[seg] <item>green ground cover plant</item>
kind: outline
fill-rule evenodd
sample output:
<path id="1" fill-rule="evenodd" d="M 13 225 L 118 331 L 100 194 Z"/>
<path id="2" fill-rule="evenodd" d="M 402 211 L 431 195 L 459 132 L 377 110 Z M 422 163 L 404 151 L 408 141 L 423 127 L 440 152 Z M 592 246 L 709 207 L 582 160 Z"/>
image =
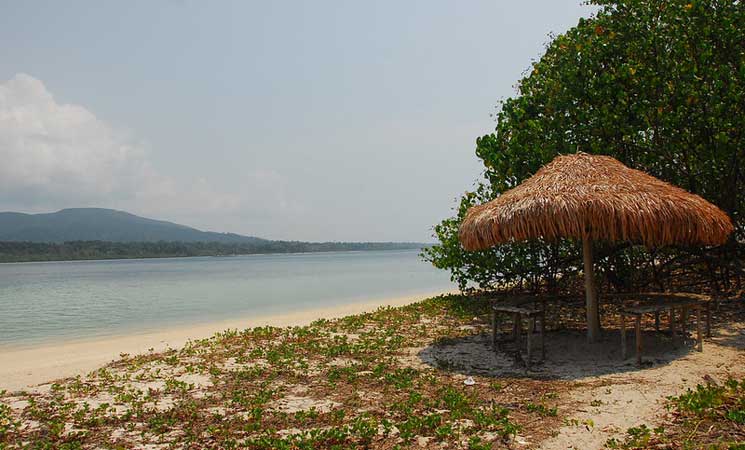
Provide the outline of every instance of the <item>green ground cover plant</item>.
<path id="1" fill-rule="evenodd" d="M 697 385 L 695 389 L 688 389 L 685 393 L 669 398 L 668 409 L 673 413 L 673 419 L 662 426 L 652 428 L 644 424 L 627 429 L 625 439 L 611 439 L 605 444 L 609 448 L 634 449 L 641 448 L 740 449 L 745 448 L 745 380 L 740 381 L 731 378 L 720 384 L 710 381 Z"/>
<path id="2" fill-rule="evenodd" d="M 464 375 L 422 363 L 416 352 L 440 339 L 486 333 L 485 302 L 458 296 L 443 296 L 400 308 L 382 308 L 375 312 L 332 320 L 317 320 L 308 326 L 283 328 L 267 327 L 222 332 L 209 339 L 192 341 L 183 348 L 137 355 L 122 354 L 120 359 L 84 377 L 70 378 L 26 392 L 3 393 L 0 397 L 0 449 L 31 448 L 128 448 L 150 444 L 155 448 L 250 448 L 254 449 L 417 448 L 421 444 L 433 448 L 498 448 L 511 442 L 522 432 L 539 439 L 562 425 L 557 403 L 573 383 L 549 380 L 475 377 L 475 386 L 464 385 Z"/>

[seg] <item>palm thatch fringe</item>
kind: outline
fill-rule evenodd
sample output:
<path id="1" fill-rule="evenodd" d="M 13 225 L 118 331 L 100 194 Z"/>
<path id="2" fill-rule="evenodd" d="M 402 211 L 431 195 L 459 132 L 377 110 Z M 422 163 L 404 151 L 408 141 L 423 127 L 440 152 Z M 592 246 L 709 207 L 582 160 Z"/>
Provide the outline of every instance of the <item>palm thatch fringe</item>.
<path id="1" fill-rule="evenodd" d="M 638 170 L 629 168 L 612 157 L 577 153 L 556 158 L 523 183 L 487 203 L 470 208 L 459 229 L 460 241 L 466 250 L 478 250 L 502 243 L 521 240 L 540 239 L 551 241 L 564 237 L 581 239 L 636 242 L 652 247 L 675 244 L 694 245 L 718 245 L 724 243 L 733 230 L 732 222 L 726 213 L 702 198 Z"/>

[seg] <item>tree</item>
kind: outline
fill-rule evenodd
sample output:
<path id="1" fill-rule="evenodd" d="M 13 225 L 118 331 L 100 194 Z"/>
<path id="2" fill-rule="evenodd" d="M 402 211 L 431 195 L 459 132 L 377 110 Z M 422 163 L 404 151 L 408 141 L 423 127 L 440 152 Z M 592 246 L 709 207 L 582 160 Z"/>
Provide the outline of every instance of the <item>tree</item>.
<path id="1" fill-rule="evenodd" d="M 653 250 L 655 257 L 643 249 L 605 245 L 596 250 L 602 258 L 601 271 L 608 283 L 629 284 L 619 274 L 630 276 L 629 266 L 659 263 L 660 254 L 677 263 L 697 254 L 711 273 L 740 268 L 738 259 L 745 236 L 745 24 L 745 6 L 741 1 L 723 0 L 680 1 L 676 0 L 596 0 L 588 2 L 601 8 L 594 17 L 583 19 L 566 33 L 554 37 L 528 75 L 518 82 L 517 95 L 500 103 L 495 132 L 476 139 L 476 155 L 485 163 L 485 179 L 462 197 L 456 216 L 445 220 L 434 228 L 440 243 L 422 254 L 437 267 L 448 269 L 462 288 L 473 282 L 483 288 L 505 283 L 527 283 L 534 287 L 553 283 L 557 275 L 581 270 L 577 245 L 567 242 L 554 245 L 539 243 L 511 244 L 475 254 L 464 252 L 457 241 L 457 228 L 469 206 L 491 199 L 521 182 L 559 154 L 581 151 L 611 155 L 630 167 L 637 168 L 700 195 L 720 207 L 732 217 L 736 227 L 735 236 L 726 247 L 705 254 L 696 249 Z"/>

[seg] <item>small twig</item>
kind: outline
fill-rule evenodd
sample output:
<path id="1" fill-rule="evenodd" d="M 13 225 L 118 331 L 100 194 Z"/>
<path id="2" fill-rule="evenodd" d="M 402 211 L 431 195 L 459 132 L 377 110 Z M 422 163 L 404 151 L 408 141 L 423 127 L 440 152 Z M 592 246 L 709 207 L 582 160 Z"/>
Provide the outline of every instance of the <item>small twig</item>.
<path id="1" fill-rule="evenodd" d="M 690 440 L 697 431 L 699 427 L 703 421 L 703 419 L 700 419 L 690 434 L 687 436 L 686 441 Z"/>

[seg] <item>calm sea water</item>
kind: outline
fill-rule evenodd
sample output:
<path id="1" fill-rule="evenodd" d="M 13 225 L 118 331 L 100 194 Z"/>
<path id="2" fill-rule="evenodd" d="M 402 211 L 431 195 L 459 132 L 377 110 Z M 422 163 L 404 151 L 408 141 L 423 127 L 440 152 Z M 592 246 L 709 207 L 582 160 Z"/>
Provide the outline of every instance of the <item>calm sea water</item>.
<path id="1" fill-rule="evenodd" d="M 24 263 L 0 264 L 0 346 L 33 344 L 131 332 L 156 330 L 162 327 L 213 321 L 253 315 L 260 316 L 368 301 L 372 299 L 428 293 L 453 288 L 447 274 L 420 260 L 418 251 L 347 252 L 306 254 L 98 261 Z"/>

